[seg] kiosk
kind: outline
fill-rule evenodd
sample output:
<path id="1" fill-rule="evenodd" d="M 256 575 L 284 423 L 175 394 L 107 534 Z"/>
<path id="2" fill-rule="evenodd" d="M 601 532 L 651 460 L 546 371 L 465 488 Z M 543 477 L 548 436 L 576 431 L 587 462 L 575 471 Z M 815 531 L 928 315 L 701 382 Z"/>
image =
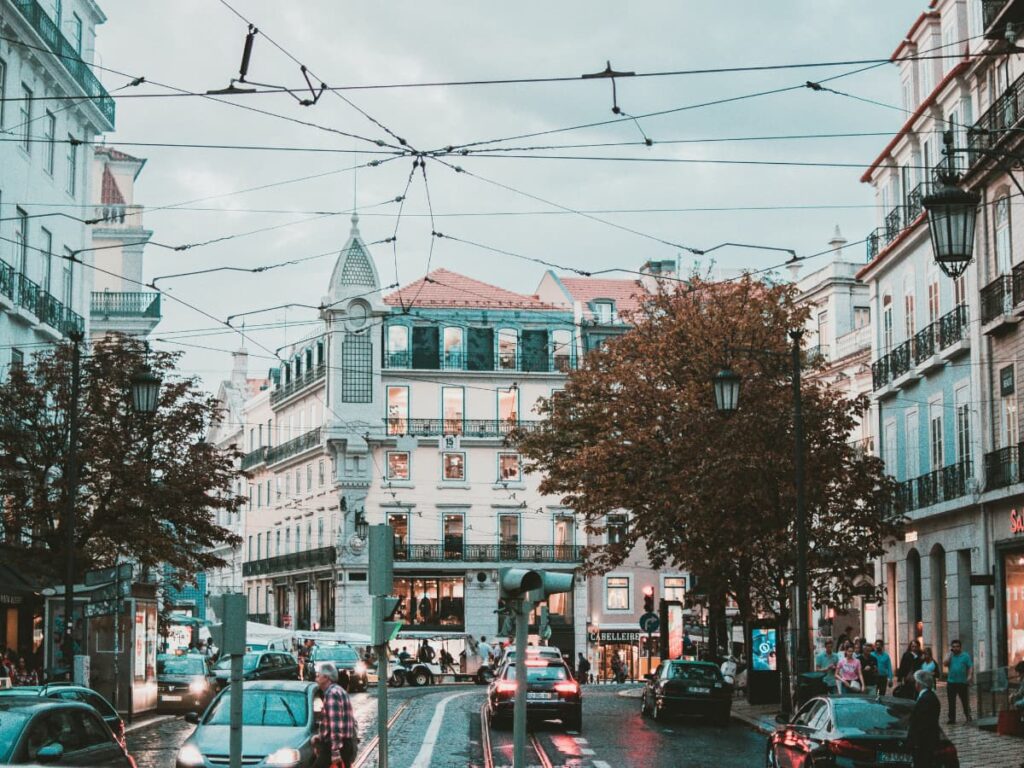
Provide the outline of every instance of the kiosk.
<path id="1" fill-rule="evenodd" d="M 751 624 L 748 629 L 747 645 L 750 650 L 750 664 L 747 675 L 748 700 L 750 704 L 778 704 L 780 700 L 780 678 L 776 663 L 777 627 L 773 621 L 758 621 Z"/>

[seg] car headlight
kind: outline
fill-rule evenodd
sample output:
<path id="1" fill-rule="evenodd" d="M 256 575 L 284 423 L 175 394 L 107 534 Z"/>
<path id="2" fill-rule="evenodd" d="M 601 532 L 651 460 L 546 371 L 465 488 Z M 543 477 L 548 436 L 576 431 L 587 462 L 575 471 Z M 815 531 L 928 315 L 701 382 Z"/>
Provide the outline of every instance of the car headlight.
<path id="1" fill-rule="evenodd" d="M 198 695 L 204 693 L 208 688 L 208 681 L 204 678 L 197 678 L 190 682 L 189 689 L 191 693 Z"/>
<path id="2" fill-rule="evenodd" d="M 293 748 L 281 748 L 269 755 L 266 761 L 266 765 L 281 766 L 286 766 L 293 765 L 299 762 L 301 758 L 299 751 Z"/>
<path id="3" fill-rule="evenodd" d="M 367 667 L 365 663 L 361 661 L 359 661 L 355 664 L 354 669 L 355 673 L 361 675 L 365 674 L 367 671 Z"/>
<path id="4" fill-rule="evenodd" d="M 186 744 L 179 751 L 177 759 L 179 764 L 191 766 L 202 766 L 205 762 L 202 754 L 196 746 L 192 744 Z"/>

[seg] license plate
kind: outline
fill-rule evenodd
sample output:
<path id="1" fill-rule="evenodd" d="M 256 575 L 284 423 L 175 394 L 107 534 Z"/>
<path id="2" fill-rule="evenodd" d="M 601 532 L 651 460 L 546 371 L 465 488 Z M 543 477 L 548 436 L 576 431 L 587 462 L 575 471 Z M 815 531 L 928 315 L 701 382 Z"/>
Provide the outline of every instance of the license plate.
<path id="1" fill-rule="evenodd" d="M 171 701 L 175 702 L 182 701 L 183 696 L 167 695 L 163 695 L 162 698 L 165 701 Z"/>
<path id="2" fill-rule="evenodd" d="M 688 690 L 692 693 L 706 694 L 710 693 L 710 688 L 702 687 L 692 687 Z"/>
<path id="3" fill-rule="evenodd" d="M 885 763 L 905 765 L 910 765 L 913 761 L 912 756 L 908 754 L 885 752 L 879 752 L 877 756 L 878 763 Z"/>
<path id="4" fill-rule="evenodd" d="M 552 694 L 545 692 L 527 692 L 527 700 L 548 700 L 552 698 Z"/>

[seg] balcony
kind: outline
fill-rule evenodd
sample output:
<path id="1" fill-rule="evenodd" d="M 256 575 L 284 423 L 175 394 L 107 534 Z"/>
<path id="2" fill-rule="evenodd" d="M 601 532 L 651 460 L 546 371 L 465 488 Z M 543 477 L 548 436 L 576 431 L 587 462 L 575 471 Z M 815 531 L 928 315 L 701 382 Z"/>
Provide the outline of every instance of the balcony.
<path id="1" fill-rule="evenodd" d="M 1011 275 L 1001 275 L 980 290 L 981 308 L 981 322 L 985 333 L 995 333 L 1004 331 L 1018 323 L 1019 319 L 1012 314 L 1014 304 L 1013 279 Z"/>
<path id="2" fill-rule="evenodd" d="M 267 462 L 267 455 L 270 449 L 269 447 L 260 447 L 244 455 L 241 460 L 240 467 L 242 471 L 246 471 Z"/>
<path id="3" fill-rule="evenodd" d="M 961 304 L 939 319 L 939 343 L 940 351 L 944 357 L 950 357 L 961 349 L 966 349 L 969 342 L 968 330 L 969 322 L 968 305 Z"/>
<path id="4" fill-rule="evenodd" d="M 308 550 L 257 560 L 242 563 L 242 573 L 243 577 L 266 575 L 332 566 L 336 563 L 336 550 L 334 546 Z"/>
<path id="5" fill-rule="evenodd" d="M 992 40 L 1001 40 L 1005 38 L 1008 24 L 1013 23 L 1019 29 L 1021 24 L 1024 20 L 1024 3 L 1013 0 L 982 0 L 983 24 L 986 38 Z"/>
<path id="6" fill-rule="evenodd" d="M 867 261 L 871 261 L 887 246 L 899 237 L 902 233 L 916 224 L 923 211 L 922 199 L 934 190 L 934 183 L 930 181 L 922 181 L 908 193 L 902 206 L 895 207 L 886 214 L 884 220 L 884 226 L 877 228 L 870 233 L 865 240 Z"/>
<path id="7" fill-rule="evenodd" d="M 470 367 L 467 356 L 460 353 L 448 353 L 439 357 L 437 367 L 425 368 L 418 368 L 413 365 L 412 357 L 408 351 L 387 352 L 384 356 L 383 365 L 384 369 L 405 370 L 424 370 L 429 371 L 438 370 L 479 372 L 496 371 L 549 373 L 553 372 L 566 373 L 573 368 L 572 356 L 562 352 L 537 355 L 524 355 L 521 349 L 513 353 L 495 355 L 491 368 Z"/>
<path id="8" fill-rule="evenodd" d="M 265 461 L 268 466 L 285 460 L 309 450 L 319 447 L 321 443 L 321 428 L 317 427 L 298 437 L 277 446 L 267 448 L 267 453 Z"/>
<path id="9" fill-rule="evenodd" d="M 967 494 L 969 480 L 972 476 L 972 464 L 969 459 L 924 474 L 912 479 L 897 483 L 896 498 L 897 508 L 902 512 L 907 512 L 963 497 Z"/>
<path id="10" fill-rule="evenodd" d="M 457 542 L 427 545 L 403 544 L 396 542 L 394 549 L 394 559 L 398 562 L 440 562 L 453 561 L 468 563 L 528 562 L 545 563 L 582 563 L 582 547 L 575 545 L 503 544 L 492 545 L 470 544 L 459 546 Z"/>
<path id="11" fill-rule="evenodd" d="M 143 229 L 142 215 L 145 207 L 140 205 L 105 204 L 94 207 L 93 219 L 98 220 L 95 225 L 98 229 L 109 230 L 124 230 L 137 231 Z"/>
<path id="12" fill-rule="evenodd" d="M 932 357 L 936 355 L 937 347 L 936 340 L 936 324 L 930 324 L 914 335 L 913 349 L 913 358 L 915 366 L 920 366 L 929 361 Z"/>
<path id="13" fill-rule="evenodd" d="M 912 362 L 913 340 L 908 340 L 894 348 L 890 354 L 890 366 L 892 378 L 895 383 L 902 377 L 910 373 L 913 367 Z"/>
<path id="14" fill-rule="evenodd" d="M 886 355 L 873 363 L 871 367 L 872 373 L 873 390 L 877 391 L 885 387 L 891 382 L 892 378 L 890 367 L 890 356 Z"/>
<path id="15" fill-rule="evenodd" d="M 871 343 L 871 325 L 866 325 L 851 332 L 838 337 L 836 341 L 835 359 L 840 359 L 854 354 L 858 352 L 870 349 Z"/>
<path id="16" fill-rule="evenodd" d="M 324 379 L 326 372 L 326 364 L 321 361 L 315 368 L 308 370 L 275 389 L 271 392 L 270 399 L 272 406 L 281 402 L 311 385 Z"/>
<path id="17" fill-rule="evenodd" d="M 1019 446 L 1008 446 L 985 454 L 984 458 L 985 470 L 985 491 L 1006 487 L 1021 481 L 1020 469 L 1018 460 L 1019 452 Z"/>
<path id="18" fill-rule="evenodd" d="M 80 57 L 74 47 L 63 35 L 54 22 L 45 12 L 40 4 L 34 0 L 13 0 L 14 5 L 50 49 L 87 96 L 108 121 L 112 130 L 114 126 L 115 116 L 115 103 L 88 66 Z"/>
<path id="19" fill-rule="evenodd" d="M 82 317 L 64 305 L 48 292 L 22 274 L 16 272 L 12 266 L 0 260 L 0 309 L 19 310 L 23 320 L 30 322 L 36 321 L 53 329 L 64 337 L 73 331 L 84 332 L 84 321 Z"/>
<path id="20" fill-rule="evenodd" d="M 475 420 L 386 418 L 385 422 L 387 434 L 391 436 L 439 437 L 445 435 L 457 435 L 470 438 L 491 438 L 506 437 L 514 431 L 533 432 L 539 430 L 544 422 L 540 420 L 523 421 L 505 420 Z"/>
<path id="21" fill-rule="evenodd" d="M 1015 81 L 996 99 L 967 132 L 967 149 L 976 151 L 968 153 L 968 165 L 973 168 L 984 156 L 984 150 L 990 150 L 1001 144 L 1010 134 L 1024 112 L 1024 74 Z M 1024 16 L 1024 3 L 1014 3 L 1017 15 Z"/>
<path id="22" fill-rule="evenodd" d="M 161 318 L 160 294 L 156 292 L 118 292 L 105 291 L 91 293 L 90 315 L 105 318 L 150 318 L 157 319 Z"/>

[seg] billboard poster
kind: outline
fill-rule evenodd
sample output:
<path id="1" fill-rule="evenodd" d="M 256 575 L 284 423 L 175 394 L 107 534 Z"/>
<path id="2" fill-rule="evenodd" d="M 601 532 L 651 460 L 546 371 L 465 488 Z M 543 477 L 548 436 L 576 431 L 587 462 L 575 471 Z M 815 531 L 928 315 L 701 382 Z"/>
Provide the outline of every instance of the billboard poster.
<path id="1" fill-rule="evenodd" d="M 761 627 L 751 629 L 752 639 L 751 647 L 752 651 L 752 670 L 759 672 L 777 671 L 776 655 L 776 629 Z"/>
<path id="2" fill-rule="evenodd" d="M 66 629 L 63 600 L 54 599 L 48 602 L 50 626 L 49 630 L 50 665 L 52 669 L 64 671 L 72 668 L 74 655 L 84 654 L 88 652 L 85 645 L 86 641 L 83 618 L 84 604 L 79 602 L 74 605 L 72 640 L 72 648 L 66 647 L 65 636 Z M 70 651 L 70 655 L 65 654 Z"/>
<path id="3" fill-rule="evenodd" d="M 668 659 L 678 659 L 683 657 L 683 644 L 684 626 L 683 607 L 681 603 L 678 602 L 667 605 L 667 624 L 666 631 L 668 642 Z"/>

